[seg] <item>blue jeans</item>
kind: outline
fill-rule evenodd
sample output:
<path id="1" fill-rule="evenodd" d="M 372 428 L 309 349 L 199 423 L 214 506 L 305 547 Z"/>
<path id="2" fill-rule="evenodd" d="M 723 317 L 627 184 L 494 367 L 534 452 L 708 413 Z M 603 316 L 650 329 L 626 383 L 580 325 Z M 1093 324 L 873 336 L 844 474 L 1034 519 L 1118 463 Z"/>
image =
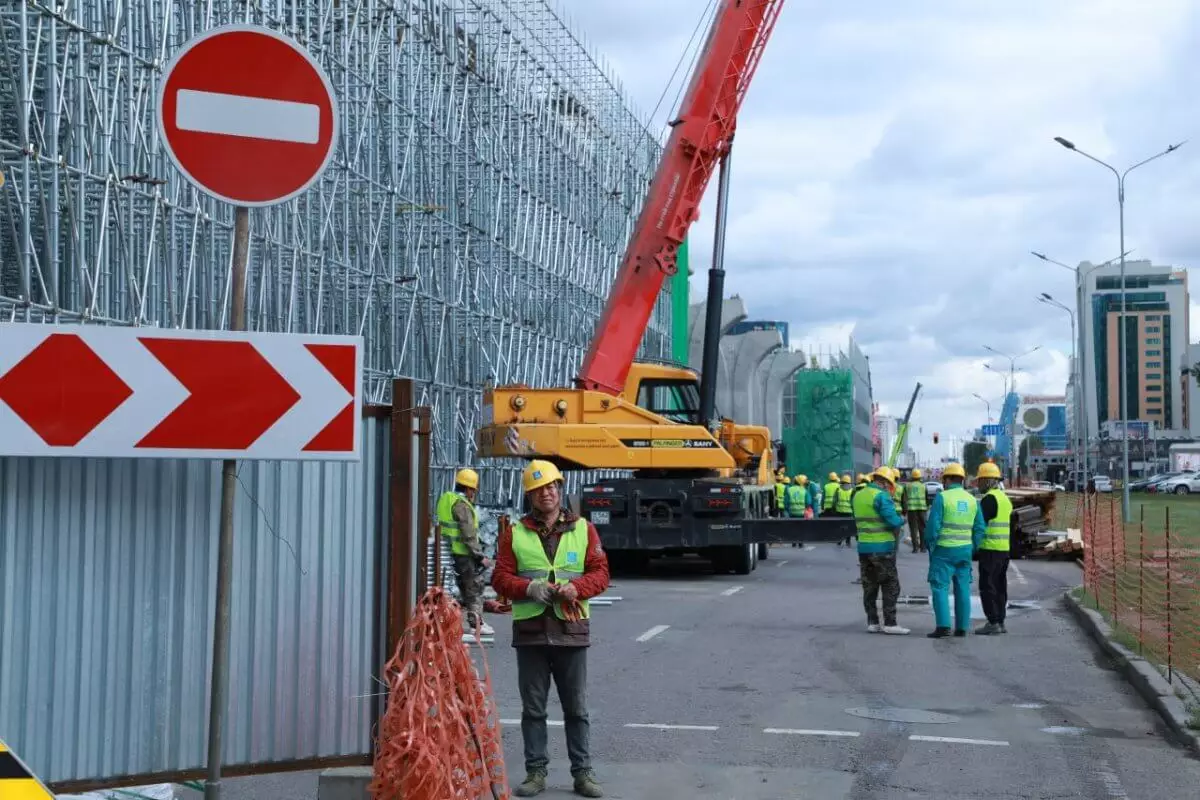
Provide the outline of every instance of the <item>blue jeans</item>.
<path id="1" fill-rule="evenodd" d="M 954 598 L 955 629 L 965 631 L 969 628 L 971 615 L 970 590 L 972 579 L 971 546 L 948 548 L 938 546 L 931 553 L 928 575 L 937 628 L 950 628 L 950 615 L 949 592 L 953 584 Z"/>

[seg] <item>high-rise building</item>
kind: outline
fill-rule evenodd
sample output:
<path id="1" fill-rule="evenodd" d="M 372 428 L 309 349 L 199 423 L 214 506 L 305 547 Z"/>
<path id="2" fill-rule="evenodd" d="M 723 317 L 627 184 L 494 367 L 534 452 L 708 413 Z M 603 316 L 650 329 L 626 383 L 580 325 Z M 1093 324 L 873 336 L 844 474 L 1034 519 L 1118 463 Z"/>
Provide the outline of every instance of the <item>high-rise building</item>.
<path id="1" fill-rule="evenodd" d="M 1120 420 L 1120 340 L 1124 337 L 1127 415 L 1130 421 L 1147 421 L 1166 434 L 1187 435 L 1187 397 L 1178 373 L 1187 358 L 1189 341 L 1189 304 L 1187 272 L 1181 268 L 1154 265 L 1148 260 L 1126 261 L 1126 313 L 1120 313 L 1120 264 L 1096 267 L 1085 261 L 1080 267 L 1084 286 L 1079 323 L 1083 362 L 1088 373 L 1083 387 L 1087 403 L 1087 427 L 1090 438 L 1096 437 L 1103 422 Z"/>

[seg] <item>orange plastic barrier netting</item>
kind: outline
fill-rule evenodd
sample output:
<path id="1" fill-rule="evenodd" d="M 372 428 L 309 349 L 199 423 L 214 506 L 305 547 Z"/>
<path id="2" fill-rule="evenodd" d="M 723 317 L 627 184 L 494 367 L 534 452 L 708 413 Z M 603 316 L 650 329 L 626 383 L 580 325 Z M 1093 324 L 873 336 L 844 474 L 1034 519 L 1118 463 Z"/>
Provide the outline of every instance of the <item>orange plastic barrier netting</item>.
<path id="1" fill-rule="evenodd" d="M 371 793 L 376 800 L 506 800 L 510 797 L 504 766 L 501 734 L 486 658 L 480 646 L 483 675 L 478 674 L 467 646 L 462 643 L 463 626 L 460 606 L 440 587 L 431 588 L 421 599 L 384 673 L 389 688 L 387 708 L 380 722 Z"/>
<path id="2" fill-rule="evenodd" d="M 1085 547 L 1084 566 L 1088 604 L 1105 614 L 1123 643 L 1152 660 L 1167 666 L 1170 672 L 1179 672 L 1200 679 L 1200 533 L 1185 521 L 1193 500 L 1182 499 L 1178 508 L 1133 503 L 1133 522 L 1123 523 L 1119 494 L 1090 498 L 1082 516 Z"/>

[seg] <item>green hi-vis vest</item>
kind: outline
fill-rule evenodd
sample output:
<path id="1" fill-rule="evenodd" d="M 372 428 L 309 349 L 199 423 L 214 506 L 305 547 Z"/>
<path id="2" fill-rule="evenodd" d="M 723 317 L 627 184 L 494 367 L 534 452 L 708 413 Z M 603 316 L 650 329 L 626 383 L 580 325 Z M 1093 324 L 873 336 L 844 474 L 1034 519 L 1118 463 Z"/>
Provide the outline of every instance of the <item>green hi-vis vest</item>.
<path id="1" fill-rule="evenodd" d="M 835 510 L 839 513 L 848 514 L 852 512 L 851 497 L 853 488 L 845 488 L 840 485 L 836 492 Z"/>
<path id="2" fill-rule="evenodd" d="M 946 488 L 940 495 L 943 500 L 943 510 L 941 531 L 937 539 L 937 546 L 951 548 L 972 546 L 972 531 L 978 508 L 976 499 L 961 486 Z"/>
<path id="3" fill-rule="evenodd" d="M 893 500 L 897 507 L 898 512 L 902 508 L 903 490 L 900 484 L 896 484 L 893 489 L 892 496 Z"/>
<path id="4" fill-rule="evenodd" d="M 906 485 L 905 491 L 906 491 L 907 506 L 909 511 L 923 511 L 927 510 L 927 494 L 925 485 L 918 481 L 912 481 Z"/>
<path id="5" fill-rule="evenodd" d="M 836 500 L 836 496 L 839 486 L 837 482 L 831 481 L 825 484 L 823 491 L 823 499 L 822 504 L 823 510 L 827 511 L 833 509 Z"/>
<path id="6" fill-rule="evenodd" d="M 784 499 L 786 492 L 787 486 L 781 483 L 776 483 L 775 486 L 776 504 L 776 508 L 780 509 L 784 509 Z"/>
<path id="7" fill-rule="evenodd" d="M 553 565 L 549 562 L 540 535 L 517 521 L 512 527 L 512 547 L 517 564 L 517 575 L 532 580 L 541 580 L 562 585 L 583 575 L 588 546 L 588 526 L 586 519 L 580 518 L 572 529 L 561 536 Z M 512 602 L 512 615 L 515 622 L 540 616 L 546 609 L 547 605 L 530 598 L 523 598 Z M 582 619 L 591 618 L 588 600 L 578 600 Z M 560 603 L 553 603 L 554 613 L 561 619 L 565 619 Z"/>
<path id="8" fill-rule="evenodd" d="M 895 540 L 894 534 L 880 515 L 875 511 L 874 504 L 876 496 L 883 493 L 877 486 L 869 485 L 859 490 L 855 495 L 853 501 L 853 510 L 859 544 L 893 544 Z"/>
<path id="9" fill-rule="evenodd" d="M 994 497 L 997 503 L 997 516 L 987 523 L 987 527 L 981 549 L 988 550 L 1006 552 L 1010 550 L 1010 524 L 1013 508 L 1013 504 L 1006 494 L 998 489 L 992 489 L 984 495 Z"/>
<path id="10" fill-rule="evenodd" d="M 789 515 L 795 517 L 803 517 L 806 504 L 806 491 L 804 487 L 794 484 L 787 487 L 786 498 L 787 510 Z"/>
<path id="11" fill-rule="evenodd" d="M 477 508 L 462 494 L 452 491 L 446 491 L 440 497 L 437 504 L 437 518 L 443 535 L 449 539 L 451 544 L 451 554 L 467 556 L 471 553 L 461 539 L 461 532 L 452 512 L 454 505 L 461 500 L 467 502 L 474 515 L 476 532 L 479 528 L 479 513 Z"/>

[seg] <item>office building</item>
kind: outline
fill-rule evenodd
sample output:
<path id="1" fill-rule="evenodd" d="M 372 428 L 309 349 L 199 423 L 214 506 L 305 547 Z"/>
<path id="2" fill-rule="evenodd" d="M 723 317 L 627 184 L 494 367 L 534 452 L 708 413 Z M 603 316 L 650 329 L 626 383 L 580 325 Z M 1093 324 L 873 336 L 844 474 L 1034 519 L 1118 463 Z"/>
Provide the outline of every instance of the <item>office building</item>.
<path id="1" fill-rule="evenodd" d="M 1120 264 L 1096 267 L 1085 261 L 1079 268 L 1084 282 L 1079 326 L 1083 361 L 1088 373 L 1084 382 L 1089 439 L 1097 436 L 1102 423 L 1121 419 L 1119 386 L 1120 342 L 1123 336 L 1127 355 L 1125 361 L 1127 415 L 1130 420 L 1151 422 L 1167 436 L 1187 435 L 1185 390 L 1179 378 L 1179 369 L 1187 357 L 1189 341 L 1189 301 L 1186 269 L 1154 265 L 1148 260 L 1126 261 L 1126 295 L 1128 304 L 1123 324 L 1120 316 Z"/>

